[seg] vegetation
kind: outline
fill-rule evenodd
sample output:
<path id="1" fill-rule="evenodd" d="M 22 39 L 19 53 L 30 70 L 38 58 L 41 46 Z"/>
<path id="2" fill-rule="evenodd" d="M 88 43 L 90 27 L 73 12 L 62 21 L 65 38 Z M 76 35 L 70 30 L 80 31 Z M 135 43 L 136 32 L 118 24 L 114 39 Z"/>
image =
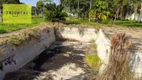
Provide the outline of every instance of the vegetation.
<path id="1" fill-rule="evenodd" d="M 6 38 L 0 41 L 0 43 L 8 42 L 9 43 L 17 46 L 22 43 L 22 42 L 25 38 L 22 36 L 11 36 L 13 37 Z"/>
<path id="2" fill-rule="evenodd" d="M 18 30 L 26 28 L 34 27 L 38 26 L 41 22 L 44 22 L 44 19 L 41 17 L 33 17 L 32 19 L 32 23 L 30 24 L 6 24 L 0 23 L 0 34 L 6 33 Z"/>
<path id="3" fill-rule="evenodd" d="M 78 17 L 85 19 L 88 19 L 90 16 L 90 19 L 93 19 L 93 22 L 97 22 L 101 23 L 103 21 L 107 19 L 110 20 L 114 20 L 114 21 L 118 19 L 120 20 L 124 20 L 126 16 L 135 12 L 136 13 L 142 14 L 141 13 L 142 11 L 140 11 L 140 1 L 138 0 L 104 0 L 106 1 L 102 0 L 64 0 L 62 4 L 66 7 L 67 12 L 71 14 L 78 14 L 77 18 Z"/>
<path id="4" fill-rule="evenodd" d="M 39 14 L 44 11 L 43 10 L 44 3 L 42 1 L 38 1 L 36 4 L 36 8 L 38 9 L 38 14 Z"/>
<path id="5" fill-rule="evenodd" d="M 96 55 L 86 55 L 85 58 L 86 63 L 91 67 L 97 70 L 99 69 L 101 65 L 101 61 L 99 57 Z"/>
<path id="6" fill-rule="evenodd" d="M 51 22 L 60 21 L 65 21 L 65 17 L 67 17 L 67 15 L 65 11 L 64 12 L 64 7 L 62 5 L 58 5 L 58 6 L 54 3 L 49 3 L 48 5 L 48 2 L 45 6 L 45 7 L 47 11 L 46 13 L 45 11 L 45 19 L 48 21 L 53 21 Z"/>
<path id="7" fill-rule="evenodd" d="M 92 26 L 96 27 L 94 26 L 99 27 L 103 27 L 101 26 L 108 27 L 113 27 L 120 26 L 133 28 L 138 27 L 138 28 L 142 28 L 142 23 L 137 21 L 132 20 L 134 21 L 126 20 L 116 20 L 114 23 L 112 20 L 108 20 L 101 22 L 103 23 L 98 23 L 91 21 L 93 22 L 88 23 L 88 20 L 83 20 L 82 18 L 68 17 L 67 17 L 65 22 L 63 23 L 68 24 L 79 24 L 88 26 Z"/>
<path id="8" fill-rule="evenodd" d="M 137 27 L 142 28 L 142 23 L 140 22 L 135 21 L 123 20 L 117 20 L 112 24 L 117 25 L 130 27 Z M 108 21 L 104 22 L 104 24 L 110 24 L 110 22 L 106 22 Z"/>
<path id="9" fill-rule="evenodd" d="M 86 54 L 84 61 L 85 59 L 85 61 L 88 65 L 96 70 L 100 70 L 99 69 L 101 65 L 102 64 L 100 59 L 97 55 L 97 53 L 92 53 L 94 54 Z M 95 49 L 93 50 L 97 50 L 97 45 L 95 43 L 92 47 Z"/>
<path id="10" fill-rule="evenodd" d="M 99 80 L 135 80 L 131 78 L 133 77 L 132 76 L 130 70 L 130 59 L 131 53 L 130 48 L 131 50 L 132 45 L 129 41 L 128 37 L 125 34 L 121 33 L 120 34 L 116 34 L 116 35 L 112 37 L 111 42 L 111 50 L 109 60 L 109 64 L 108 64 L 106 69 L 101 79 Z"/>
<path id="11" fill-rule="evenodd" d="M 39 38 L 40 32 L 48 32 L 49 28 L 44 25 L 46 24 L 41 24 L 41 26 L 39 27 L 34 27 L 29 29 L 22 32 L 18 35 L 8 37 L 0 39 L 0 44 L 7 44 L 17 46 L 23 45 L 22 44 L 27 42 L 31 40 L 34 40 L 39 41 L 40 39 Z"/>
<path id="12" fill-rule="evenodd" d="M 61 21 L 61 22 L 66 21 L 63 23 L 69 23 L 86 25 L 93 26 L 108 26 L 117 25 L 131 27 L 142 27 L 142 26 L 141 22 L 135 21 L 124 20 L 127 14 L 130 14 L 134 12 L 137 13 L 141 14 L 141 12 L 139 11 L 141 7 L 140 2 L 139 0 L 129 0 L 131 1 L 125 0 L 87 0 L 62 0 L 62 1 L 61 5 L 57 5 L 50 0 L 45 0 L 46 4 L 44 2 L 40 1 L 38 1 L 36 6 L 39 11 L 43 13 L 42 15 L 44 15 L 43 18 L 39 17 L 33 17 L 33 21 L 32 24 L 4 24 L 0 23 L 0 34 L 6 33 L 22 29 L 31 27 L 36 26 L 40 24 L 40 22 L 44 22 L 44 19 L 47 21 L 51 21 L 53 22 L 58 21 L 56 22 Z M 0 0 L 1 4 L 4 3 L 20 3 L 20 1 L 18 0 Z M 76 15 L 75 17 L 71 17 L 71 14 Z M 89 15 L 90 17 L 90 23 L 88 23 Z M 69 15 L 69 17 L 67 17 L 67 12 Z"/>

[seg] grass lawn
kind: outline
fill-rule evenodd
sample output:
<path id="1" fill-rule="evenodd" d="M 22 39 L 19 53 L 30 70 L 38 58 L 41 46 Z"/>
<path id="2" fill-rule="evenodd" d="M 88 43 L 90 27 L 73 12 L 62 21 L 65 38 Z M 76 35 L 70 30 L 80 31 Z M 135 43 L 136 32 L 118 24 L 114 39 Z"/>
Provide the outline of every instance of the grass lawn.
<path id="1" fill-rule="evenodd" d="M 134 28 L 137 27 L 142 28 L 142 22 L 133 21 L 125 20 L 116 20 L 115 23 L 112 24 L 113 21 L 111 21 L 107 20 L 102 23 L 97 23 L 92 20 L 91 23 L 87 22 L 89 21 L 85 19 L 85 20 L 72 17 L 67 17 L 66 19 L 67 21 L 65 22 L 71 24 L 69 23 L 80 24 L 91 26 L 108 26 L 109 27 L 115 25 L 121 26 Z"/>
<path id="2" fill-rule="evenodd" d="M 91 26 L 101 26 L 105 24 L 96 23 L 95 24 L 92 20 L 90 24 L 88 21 L 90 20 L 84 19 L 84 20 L 80 18 L 71 17 L 67 17 L 65 23 L 70 24 L 79 24 Z"/>
<path id="3" fill-rule="evenodd" d="M 128 27 L 137 27 L 142 28 L 142 22 L 133 21 L 127 20 L 117 20 L 112 24 L 114 25 L 118 25 Z M 110 21 L 106 21 L 102 24 L 110 24 Z"/>
<path id="4" fill-rule="evenodd" d="M 41 17 L 32 17 L 32 23 L 30 24 L 6 24 L 0 23 L 0 34 L 6 33 L 18 30 L 26 28 L 35 27 L 41 23 L 42 22 L 44 22 L 44 19 Z"/>

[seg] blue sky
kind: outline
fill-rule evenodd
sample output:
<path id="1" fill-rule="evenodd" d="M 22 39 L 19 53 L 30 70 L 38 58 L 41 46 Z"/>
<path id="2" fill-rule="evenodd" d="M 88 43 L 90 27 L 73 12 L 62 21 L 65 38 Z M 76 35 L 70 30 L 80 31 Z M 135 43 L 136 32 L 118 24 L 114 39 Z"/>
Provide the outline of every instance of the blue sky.
<path id="1" fill-rule="evenodd" d="M 27 4 L 33 4 L 31 5 L 36 6 L 36 2 L 40 1 L 38 0 L 21 0 L 19 1 Z M 53 0 L 53 2 L 56 2 L 54 3 L 59 4 L 59 0 Z"/>

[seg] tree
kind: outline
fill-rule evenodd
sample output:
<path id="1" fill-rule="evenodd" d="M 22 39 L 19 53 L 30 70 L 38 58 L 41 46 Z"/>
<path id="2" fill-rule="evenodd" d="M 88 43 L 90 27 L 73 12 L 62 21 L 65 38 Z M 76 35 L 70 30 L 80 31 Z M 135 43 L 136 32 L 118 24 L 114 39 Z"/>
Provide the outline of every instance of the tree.
<path id="1" fill-rule="evenodd" d="M 67 15 L 65 11 L 64 12 L 64 7 L 62 5 L 58 5 L 58 6 L 54 3 L 47 3 L 45 6 L 45 7 L 47 10 L 47 12 L 45 14 L 45 19 L 48 21 L 56 22 L 57 21 L 64 21 L 65 19 L 66 16 L 67 18 Z"/>
<path id="2" fill-rule="evenodd" d="M 95 18 L 93 19 L 97 22 L 101 22 L 107 19 L 107 17 L 109 17 L 110 12 L 108 7 L 108 3 L 104 1 L 98 0 L 99 1 L 94 1 L 92 7 L 91 11 L 90 9 L 90 14 L 92 18 Z"/>
<path id="3" fill-rule="evenodd" d="M 43 18 L 45 16 L 43 16 L 46 11 L 45 10 L 45 5 L 46 3 L 50 3 L 54 0 L 39 0 L 36 4 L 37 10 L 38 8 L 38 13 L 42 13 Z"/>
<path id="4" fill-rule="evenodd" d="M 36 8 L 38 9 L 37 12 L 39 14 L 41 14 L 41 12 L 43 17 L 43 11 L 44 3 L 42 1 L 38 1 L 36 4 Z"/>
<path id="5" fill-rule="evenodd" d="M 108 19 L 112 19 L 116 20 L 117 19 L 121 19 L 121 20 L 125 19 L 126 15 L 130 13 L 134 13 L 134 11 L 140 14 L 140 10 L 142 15 L 142 12 L 140 8 L 142 8 L 141 5 L 141 4 L 140 0 L 63 0 L 62 4 L 67 8 L 68 9 L 66 9 L 68 13 L 72 13 L 73 14 L 78 13 L 79 15 L 79 17 L 83 18 L 86 17 L 87 19 L 89 14 L 89 17 L 91 12 L 91 15 L 94 15 L 90 17 L 93 18 L 98 22 L 98 21 L 101 22 L 107 18 Z M 91 4 L 92 6 L 91 11 L 90 8 Z"/>
<path id="6" fill-rule="evenodd" d="M 36 7 L 40 10 L 42 10 L 44 5 L 45 4 L 41 1 L 39 1 L 36 3 Z"/>
<path id="7" fill-rule="evenodd" d="M 86 12 L 88 12 L 89 8 L 89 2 L 91 1 L 87 0 L 79 0 L 81 1 L 77 0 L 64 0 L 62 4 L 64 5 L 62 6 L 65 6 L 68 13 L 76 14 L 75 13 L 79 14 L 79 16 L 77 17 L 85 18 Z"/>
<path id="8" fill-rule="evenodd" d="M 121 19 L 125 19 L 126 14 L 129 13 L 133 12 L 135 8 L 139 8 L 138 7 L 140 4 L 139 5 L 140 1 L 141 0 L 112 0 L 111 3 L 111 5 L 114 7 L 112 7 L 115 12 L 115 18 L 123 20 Z"/>

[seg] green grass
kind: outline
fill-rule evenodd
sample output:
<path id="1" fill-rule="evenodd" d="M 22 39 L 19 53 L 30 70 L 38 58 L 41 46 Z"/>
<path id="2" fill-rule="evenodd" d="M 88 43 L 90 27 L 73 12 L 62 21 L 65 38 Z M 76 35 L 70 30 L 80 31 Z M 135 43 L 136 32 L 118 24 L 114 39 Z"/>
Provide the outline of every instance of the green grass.
<path id="1" fill-rule="evenodd" d="M 32 17 L 32 23 L 30 24 L 6 24 L 0 23 L 0 34 L 6 33 L 18 30 L 28 28 L 37 26 L 42 22 L 44 22 L 44 19 L 41 17 Z"/>
<path id="2" fill-rule="evenodd" d="M 105 24 L 96 23 L 92 21 L 91 22 L 90 24 L 89 21 L 86 19 L 77 18 L 73 17 L 67 17 L 66 20 L 66 22 L 64 23 L 69 24 L 79 24 L 89 26 L 101 26 Z"/>
<path id="3" fill-rule="evenodd" d="M 101 61 L 99 57 L 96 55 L 86 55 L 85 58 L 85 62 L 91 67 L 98 70 L 99 69 L 101 65 Z"/>
<path id="4" fill-rule="evenodd" d="M 128 27 L 137 27 L 142 28 L 142 22 L 133 21 L 127 20 L 117 20 L 112 24 L 116 25 Z M 110 23 L 110 21 L 104 21 L 103 25 L 104 24 L 105 24 L 109 25 Z"/>
<path id="5" fill-rule="evenodd" d="M 127 20 L 116 20 L 114 24 L 112 20 L 110 21 L 111 20 L 107 20 L 101 23 L 97 23 L 92 20 L 91 19 L 91 23 L 89 23 L 87 19 L 84 19 L 84 20 L 80 18 L 71 17 L 67 17 L 66 19 L 66 23 L 69 24 L 80 24 L 90 26 L 94 26 L 98 27 L 102 26 L 113 27 L 113 25 L 121 26 L 126 27 L 130 27 L 134 28 L 137 27 L 142 28 L 142 22 L 133 21 Z"/>
<path id="6" fill-rule="evenodd" d="M 44 19 L 41 17 L 32 17 L 32 23 L 30 24 L 4 24 L 0 23 L 0 34 L 8 33 L 14 31 L 21 30 L 22 29 L 34 27 L 38 26 L 41 22 L 44 22 Z M 76 24 L 88 26 L 93 26 L 98 27 L 105 26 L 109 27 L 112 26 L 112 23 L 114 21 L 111 21 L 107 20 L 102 23 L 95 23 L 92 19 L 90 24 L 88 21 L 88 19 L 84 19 L 72 17 L 67 17 L 65 22 L 62 23 L 69 24 Z M 142 28 L 142 23 L 140 22 L 133 21 L 123 20 L 116 20 L 115 24 L 114 22 L 113 25 L 123 26 L 126 27 L 137 27 Z"/>

